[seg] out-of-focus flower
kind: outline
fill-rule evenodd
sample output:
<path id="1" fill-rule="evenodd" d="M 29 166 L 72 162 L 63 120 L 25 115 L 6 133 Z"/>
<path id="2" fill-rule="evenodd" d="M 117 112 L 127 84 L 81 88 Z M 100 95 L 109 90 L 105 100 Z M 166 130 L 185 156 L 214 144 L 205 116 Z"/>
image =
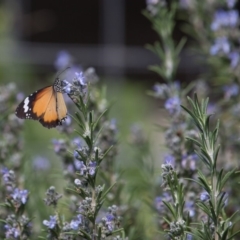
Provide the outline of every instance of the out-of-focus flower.
<path id="1" fill-rule="evenodd" d="M 160 196 L 156 197 L 154 201 L 154 205 L 156 209 L 159 213 L 163 213 L 166 209 L 164 204 L 163 201 L 168 202 L 172 202 L 172 197 L 169 192 L 164 192 L 162 196 Z"/>
<path id="2" fill-rule="evenodd" d="M 114 227 L 115 223 L 114 225 L 115 216 L 112 214 L 107 214 L 105 218 L 105 224 L 106 224 L 108 229 L 110 232 L 114 230 Z"/>
<path id="3" fill-rule="evenodd" d="M 14 171 L 10 170 L 6 169 L 8 168 L 5 168 L 1 169 L 1 173 L 4 175 L 2 177 L 4 185 L 5 185 L 6 189 L 9 193 L 12 192 L 15 187 L 16 177 Z"/>
<path id="4" fill-rule="evenodd" d="M 66 51 L 65 52 L 64 50 L 59 52 L 55 61 L 54 65 L 57 70 L 62 70 L 70 66 L 71 64 L 72 58 L 70 54 Z"/>
<path id="5" fill-rule="evenodd" d="M 87 168 L 83 161 L 76 160 L 75 159 L 74 164 L 76 168 L 79 172 L 80 175 L 85 175 L 85 174 L 87 170 Z"/>
<path id="6" fill-rule="evenodd" d="M 197 165 L 196 162 L 198 159 L 198 158 L 197 154 L 188 154 L 187 156 L 187 154 L 183 156 L 182 159 L 181 164 L 184 169 L 192 170 L 192 171 L 196 170 Z"/>
<path id="7" fill-rule="evenodd" d="M 195 205 L 194 201 L 186 201 L 185 204 L 185 209 L 188 213 L 190 217 L 194 217 L 195 215 L 196 210 L 195 209 Z"/>
<path id="8" fill-rule="evenodd" d="M 237 96 L 239 93 L 239 85 L 235 83 L 234 83 L 230 85 L 226 85 L 223 87 L 224 93 L 224 98 L 228 100 L 229 99 L 232 97 Z"/>
<path id="9" fill-rule="evenodd" d="M 5 220 L 4 220 L 6 224 L 4 225 L 5 231 L 5 235 L 6 239 L 29 239 L 30 234 L 31 236 L 32 228 L 32 224 L 29 219 L 29 218 L 24 215 L 18 216 L 17 216 L 14 214 L 9 214 Z"/>
<path id="10" fill-rule="evenodd" d="M 23 93 L 22 92 L 18 92 L 20 93 L 17 93 L 16 98 L 17 102 L 19 102 L 23 101 L 24 97 L 25 97 Z"/>
<path id="11" fill-rule="evenodd" d="M 48 170 L 50 167 L 50 163 L 48 159 L 40 156 L 38 156 L 34 158 L 33 163 L 33 168 L 36 170 L 43 170 L 41 171 Z"/>
<path id="12" fill-rule="evenodd" d="M 74 147 L 81 148 L 82 147 L 84 143 L 82 139 L 78 137 L 74 138 L 71 142 L 73 146 L 74 144 Z"/>
<path id="13" fill-rule="evenodd" d="M 164 99 L 168 97 L 169 95 L 170 89 L 169 91 L 169 86 L 166 84 L 162 84 L 156 83 L 153 87 L 154 92 L 154 96 L 159 98 Z"/>
<path id="14" fill-rule="evenodd" d="M 239 63 L 240 57 L 239 52 L 232 52 L 228 55 L 229 61 L 230 59 L 230 64 L 233 69 L 236 67 L 237 67 L 238 63 Z"/>
<path id="15" fill-rule="evenodd" d="M 88 172 L 91 176 L 95 175 L 97 163 L 94 161 L 90 161 L 88 165 Z"/>
<path id="16" fill-rule="evenodd" d="M 79 85 L 86 85 L 85 81 L 85 77 L 83 73 L 84 72 L 75 72 L 75 78 L 78 82 Z"/>
<path id="17" fill-rule="evenodd" d="M 147 10 L 152 14 L 150 15 L 154 16 L 158 13 L 158 9 L 159 7 L 163 7 L 166 6 L 166 0 L 146 0 Z"/>
<path id="18" fill-rule="evenodd" d="M 57 216 L 50 216 L 50 220 L 48 221 L 49 220 L 45 220 L 44 219 L 43 224 L 49 228 L 49 229 L 53 229 L 55 227 L 57 223 Z"/>
<path id="19" fill-rule="evenodd" d="M 173 155 L 169 154 L 167 155 L 165 155 L 164 158 L 164 162 L 165 164 L 169 164 L 174 165 L 175 161 L 175 157 Z"/>
<path id="20" fill-rule="evenodd" d="M 109 233 L 113 231 L 118 227 L 119 223 L 119 219 L 117 215 L 117 209 L 118 209 L 116 205 L 112 205 L 114 206 L 108 208 L 108 212 L 102 219 L 102 223 L 104 227 L 104 231 L 105 233 Z"/>
<path id="21" fill-rule="evenodd" d="M 204 202 L 209 200 L 210 199 L 209 192 L 208 194 L 205 190 L 205 192 L 202 192 L 200 195 L 200 200 Z"/>
<path id="22" fill-rule="evenodd" d="M 164 106 L 165 106 L 166 110 L 168 110 L 169 114 L 171 115 L 175 115 L 179 114 L 179 113 L 181 109 L 180 105 L 181 103 L 181 101 L 179 97 L 176 96 L 174 97 L 167 99 Z"/>
<path id="23" fill-rule="evenodd" d="M 15 188 L 12 194 L 11 195 L 11 196 L 14 200 L 15 201 L 20 205 L 22 204 L 26 204 L 28 197 L 28 190 L 21 190 L 17 188 Z"/>
<path id="24" fill-rule="evenodd" d="M 5 235 L 6 239 L 19 239 L 20 233 L 20 232 L 19 228 L 11 226 L 12 225 L 7 224 L 4 226 L 5 230 Z"/>
<path id="25" fill-rule="evenodd" d="M 215 55 L 219 53 L 228 54 L 230 53 L 230 44 L 227 38 L 227 37 L 223 36 L 225 37 L 220 37 L 216 39 L 214 43 L 211 47 L 210 49 L 210 53 L 211 55 Z"/>
<path id="26" fill-rule="evenodd" d="M 77 230 L 80 224 L 82 224 L 82 215 L 79 214 L 75 219 L 71 220 L 70 225 L 71 229 L 76 230 Z"/>
<path id="27" fill-rule="evenodd" d="M 214 18 L 214 19 L 211 25 L 211 29 L 214 31 L 216 31 L 223 27 L 236 27 L 236 26 L 238 22 L 239 15 L 237 10 L 223 11 L 225 10 L 219 10 L 215 13 Z"/>
<path id="28" fill-rule="evenodd" d="M 207 114 L 212 114 L 210 115 L 215 114 L 219 112 L 219 108 L 216 104 L 212 103 L 209 103 L 207 107 Z"/>

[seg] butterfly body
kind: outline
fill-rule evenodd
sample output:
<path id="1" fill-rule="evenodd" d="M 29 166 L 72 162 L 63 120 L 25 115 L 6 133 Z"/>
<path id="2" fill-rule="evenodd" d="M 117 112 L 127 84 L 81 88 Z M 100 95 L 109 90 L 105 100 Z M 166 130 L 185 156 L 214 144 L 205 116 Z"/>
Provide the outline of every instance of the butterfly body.
<path id="1" fill-rule="evenodd" d="M 38 120 L 44 127 L 51 128 L 61 125 L 64 120 L 67 116 L 67 110 L 62 91 L 61 80 L 57 77 L 54 84 L 41 89 L 31 94 L 22 101 L 19 105 L 16 110 L 16 116 L 22 119 L 29 119 Z"/>

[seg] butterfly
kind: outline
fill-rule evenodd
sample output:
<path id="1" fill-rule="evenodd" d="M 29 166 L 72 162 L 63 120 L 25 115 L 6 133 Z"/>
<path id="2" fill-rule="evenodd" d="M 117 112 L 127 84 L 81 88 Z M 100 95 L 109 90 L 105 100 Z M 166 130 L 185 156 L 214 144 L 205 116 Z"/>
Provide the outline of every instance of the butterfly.
<path id="1" fill-rule="evenodd" d="M 15 113 L 18 118 L 25 119 L 29 119 L 38 120 L 44 127 L 48 128 L 52 128 L 62 124 L 62 122 L 66 119 L 67 115 L 67 109 L 63 95 L 61 81 L 59 78 L 56 78 L 53 85 L 45 87 L 31 94 L 22 101 L 18 106 Z"/>

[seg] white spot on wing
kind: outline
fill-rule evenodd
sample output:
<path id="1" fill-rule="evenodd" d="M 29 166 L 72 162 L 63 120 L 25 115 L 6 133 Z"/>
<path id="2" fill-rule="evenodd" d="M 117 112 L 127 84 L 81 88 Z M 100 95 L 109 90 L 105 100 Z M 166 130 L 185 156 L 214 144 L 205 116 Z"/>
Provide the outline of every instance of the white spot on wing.
<path id="1" fill-rule="evenodd" d="M 25 114 L 27 111 L 28 113 L 29 108 L 28 103 L 29 105 L 29 97 L 27 97 L 24 101 L 24 105 L 23 106 Z"/>

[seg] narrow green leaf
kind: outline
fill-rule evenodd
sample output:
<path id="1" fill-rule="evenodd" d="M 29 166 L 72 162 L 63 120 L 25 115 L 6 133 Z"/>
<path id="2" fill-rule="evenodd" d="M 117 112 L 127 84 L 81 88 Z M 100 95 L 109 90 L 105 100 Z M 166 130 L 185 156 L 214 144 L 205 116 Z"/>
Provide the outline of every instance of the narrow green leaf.
<path id="1" fill-rule="evenodd" d="M 79 229 L 79 232 L 82 234 L 78 236 L 83 236 L 88 240 L 92 240 L 91 236 L 85 231 L 81 229 Z"/>
<path id="2" fill-rule="evenodd" d="M 191 141 L 199 147 L 201 146 L 201 142 L 198 140 L 194 139 L 190 137 L 186 137 L 186 139 Z"/>
<path id="3" fill-rule="evenodd" d="M 164 204 L 168 209 L 171 213 L 174 218 L 176 219 L 177 217 L 177 210 L 175 205 L 174 207 L 171 203 L 164 201 L 162 201 Z"/>
<path id="4" fill-rule="evenodd" d="M 240 230 L 239 230 L 233 234 L 228 238 L 226 239 L 229 240 L 233 239 L 236 235 L 240 233 Z"/>
<path id="5" fill-rule="evenodd" d="M 95 122 L 94 122 L 93 126 L 93 130 L 95 130 L 96 126 L 98 125 L 99 121 L 102 117 L 108 110 L 109 109 L 105 109 L 99 116 Z"/>
<path id="6" fill-rule="evenodd" d="M 221 238 L 219 239 L 223 240 L 227 240 L 227 236 L 229 231 L 229 228 L 225 229 L 225 230 L 221 235 L 219 234 Z"/>
<path id="7" fill-rule="evenodd" d="M 178 55 L 179 55 L 179 54 L 183 48 L 186 42 L 187 42 L 187 38 L 185 37 L 183 37 L 178 44 L 175 50 L 175 54 Z"/>
<path id="8" fill-rule="evenodd" d="M 197 205 L 199 208 L 209 216 L 211 216 L 211 212 L 209 208 L 210 207 L 206 205 L 206 204 L 202 202 L 198 202 Z"/>
<path id="9" fill-rule="evenodd" d="M 232 175 L 235 174 L 236 169 L 232 169 L 229 173 L 228 171 L 221 180 L 219 184 L 219 190 L 221 190 L 224 186 L 225 184 Z"/>
<path id="10" fill-rule="evenodd" d="M 117 183 L 113 183 L 105 192 L 105 193 L 102 194 L 102 196 L 100 200 L 102 201 L 105 197 L 115 185 Z"/>

